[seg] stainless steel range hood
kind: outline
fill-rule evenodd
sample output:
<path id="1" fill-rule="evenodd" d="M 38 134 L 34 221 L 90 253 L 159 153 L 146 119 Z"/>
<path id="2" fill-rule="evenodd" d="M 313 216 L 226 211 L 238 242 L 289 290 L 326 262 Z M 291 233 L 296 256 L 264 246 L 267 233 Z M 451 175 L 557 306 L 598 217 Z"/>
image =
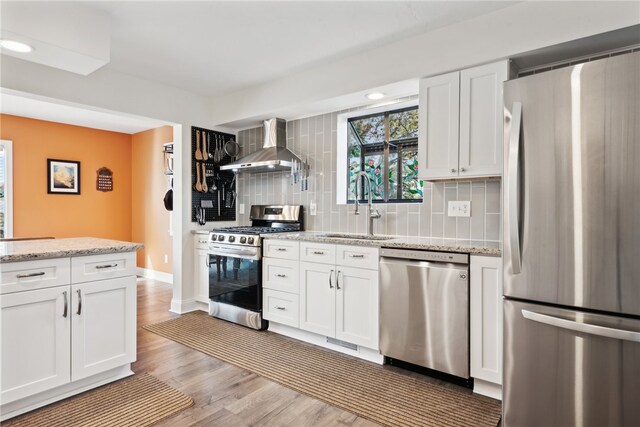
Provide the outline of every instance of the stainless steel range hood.
<path id="1" fill-rule="evenodd" d="M 263 121 L 263 127 L 264 137 L 262 149 L 241 158 L 234 162 L 220 167 L 221 170 L 231 170 L 239 172 L 264 172 L 290 170 L 293 161 L 302 162 L 296 155 L 286 148 L 286 120 L 276 118 Z"/>

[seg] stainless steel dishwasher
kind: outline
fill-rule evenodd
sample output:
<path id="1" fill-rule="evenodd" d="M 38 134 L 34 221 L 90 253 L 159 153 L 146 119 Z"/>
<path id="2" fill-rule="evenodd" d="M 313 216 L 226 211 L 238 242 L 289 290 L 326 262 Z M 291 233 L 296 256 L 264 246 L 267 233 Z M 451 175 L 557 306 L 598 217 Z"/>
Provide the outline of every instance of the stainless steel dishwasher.
<path id="1" fill-rule="evenodd" d="M 453 253 L 383 248 L 380 253 L 381 257 L 380 272 L 380 350 L 383 355 L 390 358 L 435 370 L 466 379 L 469 379 L 469 314 L 468 255 Z"/>

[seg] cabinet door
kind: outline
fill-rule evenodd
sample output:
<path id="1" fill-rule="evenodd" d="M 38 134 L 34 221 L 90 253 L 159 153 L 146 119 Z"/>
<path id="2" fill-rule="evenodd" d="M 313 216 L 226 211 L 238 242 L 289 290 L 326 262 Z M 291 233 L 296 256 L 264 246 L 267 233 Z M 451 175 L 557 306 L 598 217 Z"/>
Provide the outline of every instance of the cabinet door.
<path id="1" fill-rule="evenodd" d="M 470 263 L 470 314 L 471 376 L 480 379 L 497 384 L 502 384 L 502 262 L 500 257 L 471 256 Z"/>
<path id="2" fill-rule="evenodd" d="M 419 144 L 418 153 L 419 175 L 420 179 L 438 179 L 454 177 L 458 176 L 459 111 L 460 72 L 455 72 L 444 75 L 422 79 L 420 83 L 419 94 Z"/>
<path id="3" fill-rule="evenodd" d="M 57 287 L 16 293 L 2 296 L 1 305 L 1 388 L 1 402 L 5 404 L 70 382 L 70 318 L 71 314 L 70 299 L 70 286 Z"/>
<path id="4" fill-rule="evenodd" d="M 197 301 L 205 303 L 209 303 L 209 267 L 208 263 L 209 257 L 207 250 L 199 249 L 195 249 L 194 263 L 194 271 L 195 295 Z"/>
<path id="5" fill-rule="evenodd" d="M 379 322 L 378 279 L 378 271 L 339 266 L 337 271 L 336 290 L 336 338 L 354 344 L 377 350 L 379 346 L 378 331 Z"/>
<path id="6" fill-rule="evenodd" d="M 114 368 L 133 362 L 136 358 L 136 280 L 134 276 L 72 285 L 72 375 L 72 380 L 77 380 Z"/>
<path id="7" fill-rule="evenodd" d="M 497 63 L 489 64 L 461 71 L 460 78 L 460 151 L 459 156 L 460 176 L 501 176 L 503 167 L 503 112 L 502 89 L 503 83 L 508 77 L 508 61 L 504 61 Z"/>
<path id="8" fill-rule="evenodd" d="M 331 265 L 302 262 L 300 264 L 300 306 L 299 308 L 300 318 L 299 328 L 330 337 L 335 337 L 335 288 L 336 284 L 335 273 L 335 266 Z"/>

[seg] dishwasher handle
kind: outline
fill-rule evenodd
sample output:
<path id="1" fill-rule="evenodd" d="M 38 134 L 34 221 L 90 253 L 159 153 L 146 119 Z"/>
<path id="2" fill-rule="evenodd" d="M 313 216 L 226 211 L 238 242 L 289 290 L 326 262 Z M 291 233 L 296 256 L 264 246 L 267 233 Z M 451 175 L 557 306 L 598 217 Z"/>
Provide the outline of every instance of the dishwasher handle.
<path id="1" fill-rule="evenodd" d="M 465 254 L 449 252 L 441 252 L 420 250 L 398 249 L 381 248 L 380 253 L 381 259 L 397 259 L 405 261 L 422 261 L 460 264 L 469 265 L 469 255 Z"/>

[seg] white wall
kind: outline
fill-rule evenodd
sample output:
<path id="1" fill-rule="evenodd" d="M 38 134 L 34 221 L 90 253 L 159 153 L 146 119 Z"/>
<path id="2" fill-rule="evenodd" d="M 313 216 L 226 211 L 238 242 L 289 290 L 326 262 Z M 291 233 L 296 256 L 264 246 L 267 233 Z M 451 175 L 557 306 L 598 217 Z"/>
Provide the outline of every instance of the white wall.
<path id="1" fill-rule="evenodd" d="M 299 105 L 307 107 L 324 100 L 370 89 L 395 82 L 437 74 L 510 57 L 525 52 L 633 25 L 640 23 L 640 2 L 613 2 L 609 1 L 591 2 L 530 2 L 517 4 L 486 15 L 376 48 L 262 85 L 248 88 L 219 98 L 213 109 L 213 123 L 225 123 L 252 118 L 264 118 L 280 114 L 284 110 L 289 111 Z M 334 110 L 316 110 L 315 114 L 325 113 Z M 344 104 L 338 108 L 349 108 Z"/>
<path id="2" fill-rule="evenodd" d="M 106 69 L 101 69 L 88 76 L 82 76 L 2 55 L 0 59 L 0 87 L 30 96 L 40 96 L 77 104 L 167 121 L 178 126 L 174 126 L 174 142 L 182 141 L 182 150 L 175 154 L 175 175 L 181 177 L 181 187 L 174 189 L 173 242 L 174 276 L 172 310 L 181 311 L 190 307 L 194 298 L 193 279 L 192 237 L 190 230 L 196 227 L 190 222 L 191 184 L 190 169 L 191 147 L 191 126 L 211 127 L 211 102 L 203 97 L 171 87 L 144 80 Z"/>

